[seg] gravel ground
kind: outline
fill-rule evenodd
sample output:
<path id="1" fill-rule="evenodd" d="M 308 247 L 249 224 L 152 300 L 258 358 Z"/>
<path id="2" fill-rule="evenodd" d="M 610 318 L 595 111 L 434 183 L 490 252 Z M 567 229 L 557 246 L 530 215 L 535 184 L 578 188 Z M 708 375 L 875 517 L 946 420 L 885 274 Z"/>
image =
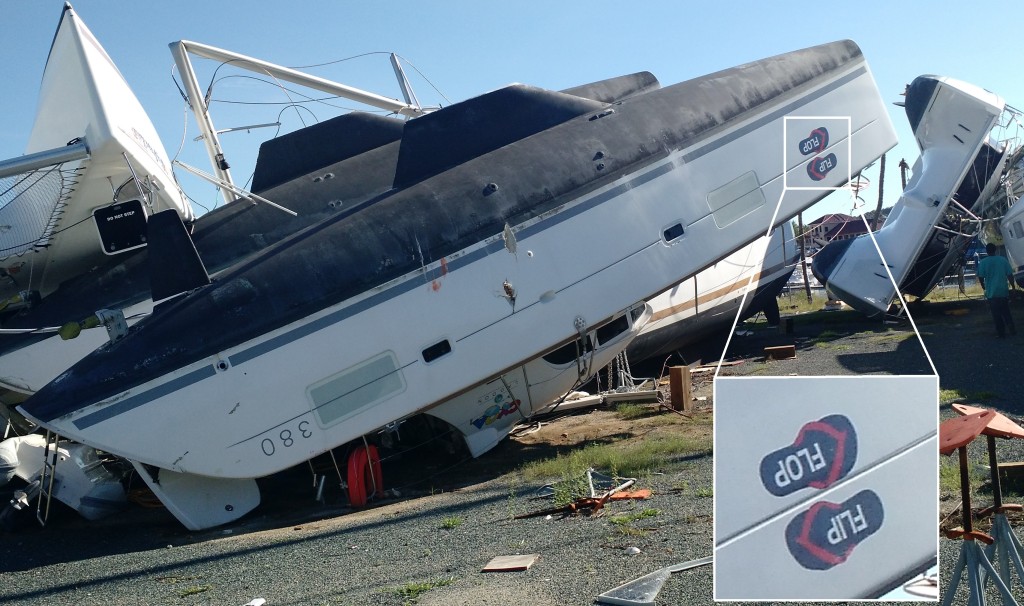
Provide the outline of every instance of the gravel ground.
<path id="1" fill-rule="evenodd" d="M 710 555 L 712 542 L 712 457 L 702 451 L 667 464 L 665 474 L 644 477 L 641 484 L 655 493 L 649 501 L 615 503 L 604 517 L 510 520 L 510 516 L 546 506 L 526 499 L 534 484 L 526 484 L 514 470 L 522 461 L 545 457 L 552 450 L 508 440 L 484 457 L 431 478 L 431 486 L 403 490 L 403 497 L 359 513 L 338 506 L 315 504 L 306 473 L 264 483 L 265 505 L 229 528 L 200 533 L 185 532 L 164 510 L 133 507 L 117 518 L 91 524 L 66 513 L 42 530 L 31 526 L 16 534 L 0 535 L 0 604 L 111 604 L 240 605 L 264 597 L 268 606 L 291 604 L 524 604 L 557 605 L 591 604 L 597 594 L 661 567 Z M 884 325 L 849 311 L 814 319 L 796 318 L 792 333 L 766 328 L 732 342 L 728 359 L 745 361 L 724 371 L 736 375 L 929 374 L 932 369 L 908 325 Z M 996 409 L 1018 420 L 1024 413 L 1024 400 L 1009 379 L 1024 337 L 996 340 L 983 301 L 929 304 L 912 312 L 940 376 L 944 399 L 940 415 L 950 417 L 949 401 L 955 399 Z M 658 604 L 711 604 L 712 569 L 704 567 L 674 575 L 659 595 Z M 493 556 L 538 553 L 540 559 L 526 572 L 483 573 L 479 571 Z M 609 520 L 612 514 L 655 508 L 660 513 L 631 524 L 638 531 L 625 534 Z M 798 351 L 795 360 L 762 362 L 763 346 L 795 343 Z M 943 581 L 947 583 L 961 543 L 944 539 L 940 541 Z M 709 340 L 703 349 L 683 352 L 687 361 L 717 359 L 722 345 Z M 1024 445 L 1000 440 L 999 461 L 1024 461 Z M 414 598 L 397 593 L 411 583 L 432 583 L 437 586 Z M 951 493 L 942 503 L 949 512 L 960 499 Z M 978 490 L 975 508 L 988 504 L 990 496 Z M 710 381 L 699 382 L 696 394 L 709 396 Z M 984 446 L 971 449 L 972 460 L 984 461 Z M 1016 302 L 1013 310 L 1024 323 L 1023 304 Z M 967 316 L 945 315 L 955 308 L 968 309 Z M 967 603 L 963 589 L 952 603 Z M 639 555 L 627 555 L 628 546 L 640 548 Z"/>
<path id="2" fill-rule="evenodd" d="M 310 510 L 308 499 L 294 498 L 305 511 L 298 515 L 276 513 L 247 520 L 225 530 L 190 535 L 162 512 L 134 511 L 124 518 L 90 525 L 71 520 L 41 531 L 33 530 L 3 538 L 0 604 L 243 604 L 261 596 L 270 605 L 301 604 L 367 604 L 400 605 L 411 601 L 396 592 L 407 584 L 452 581 L 419 596 L 418 604 L 589 604 L 598 593 L 664 566 L 710 555 L 712 498 L 706 490 L 712 483 L 709 452 L 682 462 L 676 472 L 645 478 L 644 485 L 655 493 L 647 502 L 612 503 L 606 516 L 511 520 L 510 516 L 551 506 L 547 501 L 527 501 L 527 488 L 512 473 L 449 492 L 394 502 L 364 512 Z M 710 566 L 686 573 L 686 582 L 669 584 L 662 593 L 665 604 L 692 603 L 711 591 Z M 493 556 L 536 553 L 541 558 L 526 572 L 484 574 L 479 571 Z M 657 508 L 658 514 L 632 524 L 637 534 L 623 535 L 609 517 L 647 508 Z M 627 555 L 629 546 L 641 549 L 639 555 Z"/>

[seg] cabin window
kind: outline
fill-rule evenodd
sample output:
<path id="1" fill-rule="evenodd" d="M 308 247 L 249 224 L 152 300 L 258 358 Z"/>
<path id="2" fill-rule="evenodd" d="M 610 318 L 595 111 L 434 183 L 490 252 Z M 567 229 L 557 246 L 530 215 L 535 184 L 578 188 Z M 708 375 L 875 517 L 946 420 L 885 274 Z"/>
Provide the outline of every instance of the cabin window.
<path id="1" fill-rule="evenodd" d="M 317 383 L 307 388 L 307 394 L 319 423 L 323 427 L 333 425 L 344 420 L 405 390 L 406 384 L 393 352 L 384 352 Z"/>
<path id="2" fill-rule="evenodd" d="M 1020 238 L 1024 237 L 1024 227 L 1022 227 L 1021 221 L 1015 221 L 1011 230 L 1014 238 Z"/>
<path id="3" fill-rule="evenodd" d="M 542 358 L 552 365 L 563 365 L 574 361 L 580 355 L 593 350 L 593 344 L 590 337 L 586 337 L 585 344 L 578 339 L 549 353 Z"/>
<path id="4" fill-rule="evenodd" d="M 629 321 L 626 315 L 622 315 L 597 329 L 596 333 L 598 344 L 603 345 L 609 343 L 618 336 L 627 331 L 629 327 Z"/>
<path id="5" fill-rule="evenodd" d="M 451 352 L 452 348 L 450 342 L 446 339 L 445 339 L 421 351 L 424 362 L 429 363 Z"/>
<path id="6" fill-rule="evenodd" d="M 663 230 L 663 236 L 666 242 L 671 242 L 676 239 L 680 237 L 684 234 L 684 229 L 682 223 L 677 223 Z"/>
<path id="7" fill-rule="evenodd" d="M 765 204 L 765 199 L 755 172 L 751 171 L 709 193 L 707 197 L 708 206 L 717 226 L 721 229 L 727 227 Z"/>

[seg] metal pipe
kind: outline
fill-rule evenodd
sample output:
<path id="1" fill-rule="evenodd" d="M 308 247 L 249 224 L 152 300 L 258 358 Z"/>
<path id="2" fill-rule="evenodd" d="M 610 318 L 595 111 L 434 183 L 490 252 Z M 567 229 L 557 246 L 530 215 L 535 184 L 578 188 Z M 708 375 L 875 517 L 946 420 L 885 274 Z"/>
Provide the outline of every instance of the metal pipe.
<path id="1" fill-rule="evenodd" d="M 279 79 L 301 85 L 368 105 L 409 116 L 416 116 L 424 113 L 420 108 L 392 99 L 298 71 L 293 69 L 222 49 L 190 41 L 183 40 L 171 45 L 173 53 L 176 44 L 183 52 L 189 52 L 197 56 L 219 61 L 230 62 L 249 71 L 261 71 Z"/>
<path id="2" fill-rule="evenodd" d="M 182 79 L 189 102 L 208 153 L 214 173 L 218 179 L 229 184 L 234 185 L 223 151 L 218 138 L 202 94 L 193 68 L 187 55 L 188 49 L 184 40 L 169 45 L 173 57 Z M 234 198 L 233 194 L 229 188 L 221 187 L 221 193 L 226 203 L 231 202 Z"/>
<path id="3" fill-rule="evenodd" d="M 6 177 L 35 170 L 42 168 L 89 157 L 89 150 L 86 141 L 82 140 L 77 143 L 49 150 L 28 154 L 7 160 L 0 161 L 0 178 Z"/>

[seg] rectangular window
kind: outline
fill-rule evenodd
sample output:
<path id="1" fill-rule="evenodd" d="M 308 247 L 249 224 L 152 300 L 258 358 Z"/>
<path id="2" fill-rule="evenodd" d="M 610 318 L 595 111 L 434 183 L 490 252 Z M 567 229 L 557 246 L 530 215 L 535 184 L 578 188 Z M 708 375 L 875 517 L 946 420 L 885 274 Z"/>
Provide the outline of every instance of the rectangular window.
<path id="1" fill-rule="evenodd" d="M 308 387 L 307 394 L 319 423 L 323 427 L 333 425 L 404 390 L 406 386 L 403 375 L 393 352 L 385 352 Z"/>
<path id="2" fill-rule="evenodd" d="M 707 197 L 708 206 L 718 227 L 723 228 L 735 222 L 765 204 L 765 200 L 755 173 L 750 171 L 727 184 L 709 193 Z"/>

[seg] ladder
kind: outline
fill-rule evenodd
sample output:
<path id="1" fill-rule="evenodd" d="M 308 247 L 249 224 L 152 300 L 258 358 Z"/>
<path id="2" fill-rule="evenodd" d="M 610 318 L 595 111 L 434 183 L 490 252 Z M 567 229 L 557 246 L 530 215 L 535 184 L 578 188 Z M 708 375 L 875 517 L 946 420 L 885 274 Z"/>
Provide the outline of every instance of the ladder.
<path id="1" fill-rule="evenodd" d="M 39 483 L 39 492 L 36 510 L 36 517 L 41 526 L 45 526 L 48 518 L 54 489 L 56 465 L 59 459 L 59 451 L 58 444 L 61 437 L 57 434 L 47 429 L 45 436 L 45 442 L 42 468 L 40 472 Z M 50 452 L 52 444 L 52 459 Z"/>

